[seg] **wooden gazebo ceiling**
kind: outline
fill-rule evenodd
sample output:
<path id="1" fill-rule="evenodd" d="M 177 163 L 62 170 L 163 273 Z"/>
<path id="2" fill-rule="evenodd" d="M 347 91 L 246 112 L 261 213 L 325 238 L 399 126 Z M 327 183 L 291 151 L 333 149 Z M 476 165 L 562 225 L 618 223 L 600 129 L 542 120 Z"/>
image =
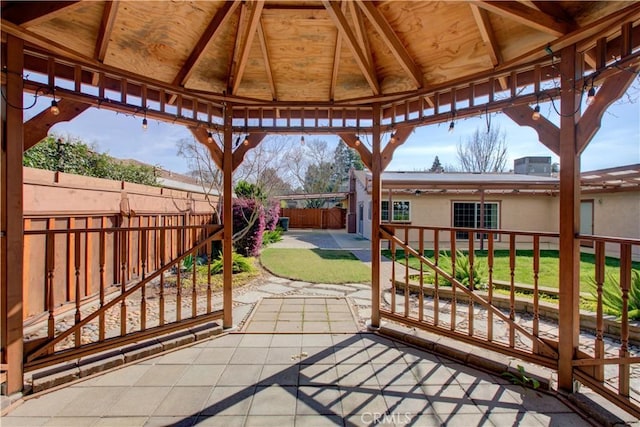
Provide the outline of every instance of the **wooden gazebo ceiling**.
<path id="1" fill-rule="evenodd" d="M 56 53 L 96 67 L 100 64 L 143 82 L 147 79 L 212 100 L 226 99 L 236 104 L 341 105 L 370 106 L 374 101 L 386 102 L 400 99 L 410 93 L 424 93 L 466 82 L 503 70 L 505 74 L 495 79 L 496 88 L 516 87 L 509 73 L 526 65 L 549 66 L 554 52 L 572 43 L 578 43 L 587 70 L 603 64 L 625 48 L 619 38 L 622 23 L 633 22 L 627 29 L 636 35 L 640 18 L 640 3 L 625 1 L 376 1 L 266 1 L 236 2 L 214 1 L 113 1 L 54 2 L 2 1 L 3 32 L 19 34 L 43 51 L 48 40 Z M 606 58 L 597 58 L 596 39 L 610 43 Z M 45 68 L 45 62 L 32 64 L 32 69 Z M 457 98 L 470 97 L 469 92 L 460 91 Z M 553 77 L 543 69 L 541 79 Z M 433 105 L 434 100 L 425 95 L 426 103 Z M 411 108 L 416 112 L 421 106 L 412 103 Z"/>

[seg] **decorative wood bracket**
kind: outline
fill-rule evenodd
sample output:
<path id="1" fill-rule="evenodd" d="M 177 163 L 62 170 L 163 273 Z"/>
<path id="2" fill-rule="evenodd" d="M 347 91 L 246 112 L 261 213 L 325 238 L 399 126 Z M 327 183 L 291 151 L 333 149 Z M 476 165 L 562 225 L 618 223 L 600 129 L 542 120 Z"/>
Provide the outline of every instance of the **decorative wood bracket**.
<path id="1" fill-rule="evenodd" d="M 533 109 L 527 105 L 521 105 L 502 109 L 504 110 L 502 111 L 515 122 L 521 126 L 528 126 L 534 129 L 538 135 L 539 141 L 555 154 L 559 156 L 560 150 L 560 131 L 558 127 L 542 116 L 537 120 L 533 120 L 532 116 L 533 112 Z"/>
<path id="2" fill-rule="evenodd" d="M 355 134 L 345 133 L 339 133 L 338 136 L 344 141 L 346 145 L 358 152 L 363 163 L 371 172 L 372 168 L 372 154 L 370 150 L 365 146 L 361 143 L 357 145 L 356 141 L 359 137 Z"/>
<path id="3" fill-rule="evenodd" d="M 403 144 L 414 130 L 415 126 L 404 126 L 397 129 L 394 135 L 386 145 L 382 152 L 381 157 L 381 171 L 384 171 L 391 161 L 394 152 L 396 148 Z"/>
<path id="4" fill-rule="evenodd" d="M 234 172 L 242 162 L 246 154 L 249 150 L 254 148 L 258 146 L 261 141 L 266 137 L 267 133 L 261 133 L 255 134 L 247 135 L 248 144 L 241 143 L 236 149 L 233 154 L 232 169 Z"/>
<path id="5" fill-rule="evenodd" d="M 60 122 L 70 121 L 88 109 L 90 105 L 66 99 L 58 100 L 58 106 L 60 113 L 57 115 L 53 115 L 48 108 L 43 111 L 26 122 L 24 126 L 24 149 L 25 151 L 32 147 L 44 139 L 48 134 L 49 129 L 56 124 Z"/>
<path id="6" fill-rule="evenodd" d="M 220 170 L 223 170 L 223 153 L 220 147 L 214 142 L 210 143 L 208 140 L 208 131 L 204 128 L 200 127 L 188 126 L 189 129 L 192 133 L 197 141 L 204 145 L 208 149 L 212 159 L 216 164 Z"/>

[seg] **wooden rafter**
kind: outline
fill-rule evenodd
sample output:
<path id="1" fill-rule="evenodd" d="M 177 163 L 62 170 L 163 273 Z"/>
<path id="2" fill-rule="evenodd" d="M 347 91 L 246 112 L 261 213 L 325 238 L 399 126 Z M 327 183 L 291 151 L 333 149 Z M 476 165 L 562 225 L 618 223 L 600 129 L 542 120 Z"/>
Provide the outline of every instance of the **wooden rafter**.
<path id="1" fill-rule="evenodd" d="M 363 163 L 371 172 L 372 169 L 372 154 L 370 150 L 363 144 L 357 142 L 358 138 L 358 135 L 349 133 L 339 133 L 338 136 L 344 141 L 346 145 L 358 152 Z"/>
<path id="2" fill-rule="evenodd" d="M 224 2 L 208 25 L 184 64 L 179 71 L 173 81 L 174 85 L 184 86 L 190 77 L 195 67 L 198 63 L 209 45 L 213 42 L 221 29 L 239 5 L 239 2 Z"/>
<path id="3" fill-rule="evenodd" d="M 400 65 L 410 78 L 417 88 L 423 87 L 423 75 L 420 69 L 414 62 L 411 56 L 404 45 L 388 22 L 372 2 L 366 1 L 358 1 L 357 4 L 367 17 Z"/>
<path id="4" fill-rule="evenodd" d="M 25 1 L 21 2 L 15 2 L 8 6 L 2 8 L 2 14 L 3 18 L 17 25 L 27 27 L 39 24 L 39 23 L 50 19 L 54 17 L 68 12 L 69 8 L 78 5 L 79 1 Z"/>
<path id="5" fill-rule="evenodd" d="M 413 131 L 416 125 L 410 126 L 404 126 L 399 128 L 391 137 L 389 141 L 384 148 L 381 155 L 381 166 L 383 172 L 391 161 L 393 154 L 397 147 L 398 147 L 404 143 Z"/>
<path id="6" fill-rule="evenodd" d="M 237 62 L 233 70 L 233 74 L 230 76 L 232 80 L 231 93 L 235 94 L 242 80 L 242 79 L 249 55 L 252 43 L 257 31 L 264 3 L 263 1 L 258 1 L 249 3 L 248 18 L 247 16 L 248 22 L 245 28 L 240 47 L 240 51 Z"/>
<path id="7" fill-rule="evenodd" d="M 273 76 L 270 58 L 262 21 L 261 20 L 257 28 L 259 41 L 265 65 L 265 70 L 269 84 L 273 100 L 278 100 L 276 85 Z"/>
<path id="8" fill-rule="evenodd" d="M 368 66 L 372 68 L 374 67 L 373 56 L 366 30 L 364 21 L 356 4 L 352 0 L 347 2 L 343 2 L 342 10 L 345 12 L 345 6 L 348 5 L 349 11 L 354 22 L 354 26 L 355 34 L 362 50 L 365 54 L 365 56 L 368 61 Z"/>
<path id="9" fill-rule="evenodd" d="M 489 11 L 506 17 L 514 20 L 522 24 L 557 37 L 567 34 L 574 29 L 571 25 L 541 11 L 518 2 L 512 1 L 481 1 L 475 3 L 480 7 Z"/>
<path id="10" fill-rule="evenodd" d="M 470 7 L 480 33 L 492 62 L 493 66 L 496 66 L 502 62 L 502 57 L 489 17 L 487 11 L 478 7 L 476 3 L 469 3 Z"/>
<path id="11" fill-rule="evenodd" d="M 95 57 L 99 62 L 104 62 L 109 41 L 113 28 L 119 5 L 119 0 L 105 2 L 104 9 L 96 42 L 95 53 Z"/>
<path id="12" fill-rule="evenodd" d="M 350 48 L 359 67 L 365 78 L 369 84 L 374 95 L 380 94 L 380 89 L 376 74 L 372 68 L 367 63 L 366 55 L 360 48 L 356 37 L 350 27 L 344 14 L 337 3 L 325 0 L 323 3 L 330 17 L 342 35 L 344 40 Z"/>
<path id="13" fill-rule="evenodd" d="M 24 144 L 23 148 L 25 151 L 35 145 L 46 137 L 50 128 L 54 125 L 61 122 L 70 121 L 88 109 L 91 105 L 66 99 L 58 100 L 59 115 L 53 115 L 48 108 L 44 110 L 37 115 L 28 120 L 24 125 Z"/>

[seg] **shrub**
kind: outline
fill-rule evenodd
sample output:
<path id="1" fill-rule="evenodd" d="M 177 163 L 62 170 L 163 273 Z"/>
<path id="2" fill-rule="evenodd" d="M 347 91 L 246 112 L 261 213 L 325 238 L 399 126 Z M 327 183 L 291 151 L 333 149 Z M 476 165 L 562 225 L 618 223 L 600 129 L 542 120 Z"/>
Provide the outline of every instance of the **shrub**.
<path id="1" fill-rule="evenodd" d="M 233 222 L 234 232 L 239 235 L 234 242 L 235 251 L 244 256 L 258 256 L 262 243 L 262 237 L 265 225 L 264 209 L 261 203 L 254 199 L 241 199 L 233 200 Z"/>
<path id="2" fill-rule="evenodd" d="M 239 254 L 234 252 L 232 256 L 233 264 L 232 273 L 250 272 L 254 269 L 249 259 Z M 211 274 L 221 274 L 223 271 L 223 261 L 222 255 L 214 261 L 211 265 Z"/>
<path id="3" fill-rule="evenodd" d="M 282 240 L 282 231 L 277 229 L 272 231 L 268 230 L 264 230 L 262 241 L 262 245 L 265 246 L 278 242 Z"/>
<path id="4" fill-rule="evenodd" d="M 456 262 L 455 273 L 455 278 L 468 289 L 471 275 L 471 264 L 469 256 L 458 250 L 456 253 L 455 264 Z M 473 266 L 473 285 L 475 289 L 485 289 L 487 286 L 487 273 L 483 264 L 476 262 Z M 451 257 L 443 252 L 439 259 L 446 260 L 445 262 L 450 266 L 451 264 Z M 442 279 L 443 283 L 450 284 L 446 279 Z"/>
<path id="5" fill-rule="evenodd" d="M 607 274 L 603 283 L 602 296 L 603 310 L 606 314 L 615 315 L 619 320 L 622 316 L 622 291 L 618 279 L 614 274 Z M 636 270 L 631 270 L 631 283 L 629 291 L 628 308 L 628 318 L 631 320 L 640 320 L 640 271 Z M 586 299 L 591 302 L 597 303 L 597 285 L 595 280 L 592 276 L 589 280 L 590 294 Z"/>
<path id="6" fill-rule="evenodd" d="M 280 207 L 277 201 L 273 200 L 269 202 L 265 208 L 265 229 L 269 231 L 275 231 L 278 223 L 280 211 Z"/>

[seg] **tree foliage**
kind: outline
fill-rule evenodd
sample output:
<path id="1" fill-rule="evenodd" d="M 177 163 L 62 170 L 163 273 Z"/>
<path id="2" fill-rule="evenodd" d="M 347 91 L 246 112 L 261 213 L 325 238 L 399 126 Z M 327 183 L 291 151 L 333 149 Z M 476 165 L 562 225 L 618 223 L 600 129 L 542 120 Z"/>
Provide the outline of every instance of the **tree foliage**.
<path id="1" fill-rule="evenodd" d="M 438 156 L 435 156 L 435 158 L 431 167 L 429 170 L 429 172 L 441 173 L 444 172 L 444 169 L 440 161 Z"/>
<path id="2" fill-rule="evenodd" d="M 352 168 L 356 170 L 364 170 L 364 165 L 357 151 L 347 146 L 341 139 L 335 149 L 334 156 L 335 166 L 333 172 L 333 180 L 339 188 L 343 183 L 349 179 L 349 170 Z"/>
<path id="3" fill-rule="evenodd" d="M 49 136 L 25 152 L 23 156 L 23 166 L 67 173 L 148 185 L 158 185 L 154 171 L 154 167 L 120 160 L 103 153 L 96 152 L 95 147 L 88 145 L 76 138 L 68 142 L 64 142 L 56 136 Z"/>
<path id="4" fill-rule="evenodd" d="M 462 171 L 467 172 L 504 172 L 507 161 L 507 147 L 505 134 L 501 131 L 499 126 L 495 126 L 486 132 L 482 132 L 477 128 L 473 135 L 467 139 L 465 143 L 460 142 L 457 146 L 457 152 L 458 158 Z"/>

